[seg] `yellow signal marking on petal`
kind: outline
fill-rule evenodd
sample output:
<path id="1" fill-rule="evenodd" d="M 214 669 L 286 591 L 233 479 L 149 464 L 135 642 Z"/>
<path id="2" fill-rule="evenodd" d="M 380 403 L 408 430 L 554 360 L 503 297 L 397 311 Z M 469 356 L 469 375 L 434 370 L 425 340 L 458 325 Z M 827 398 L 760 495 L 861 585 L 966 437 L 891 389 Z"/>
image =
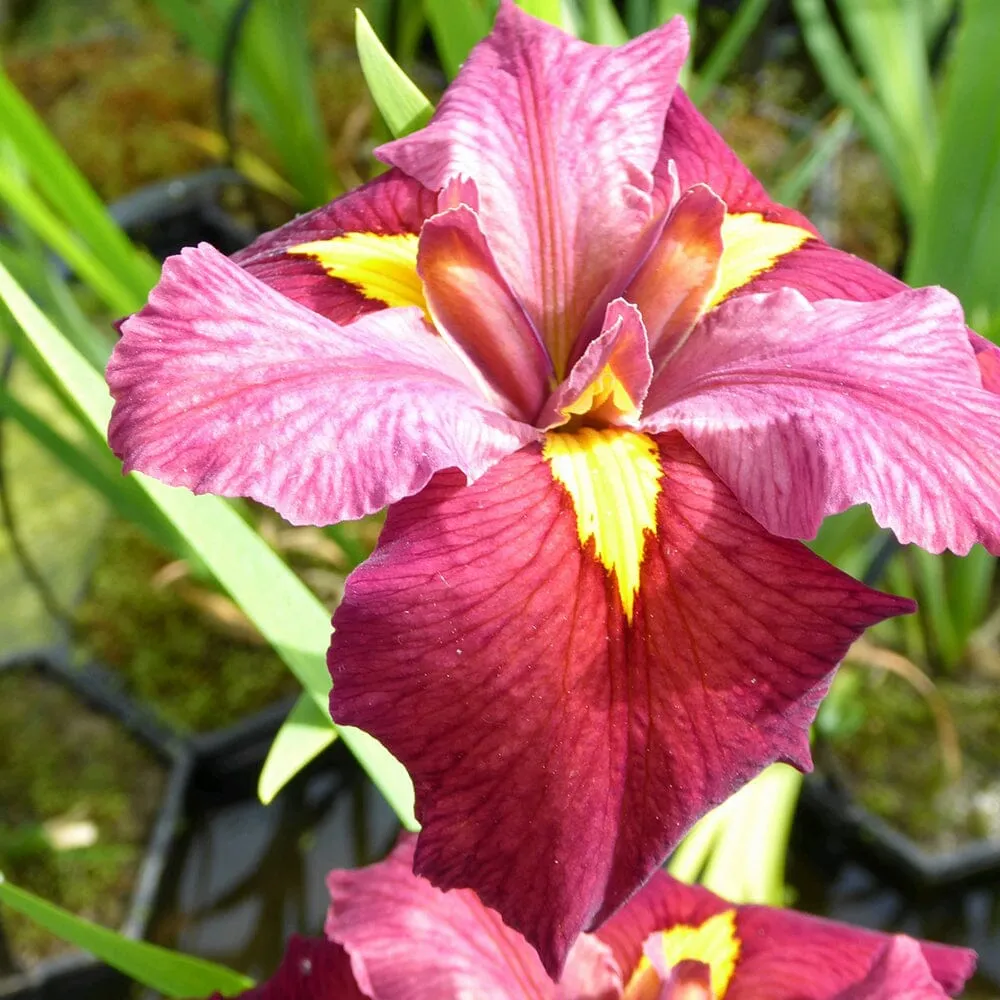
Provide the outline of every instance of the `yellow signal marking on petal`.
<path id="1" fill-rule="evenodd" d="M 807 240 L 813 238 L 813 234 L 802 228 L 781 223 L 765 221 L 760 213 L 726 214 L 722 227 L 723 252 L 720 260 L 718 277 L 708 309 L 717 305 L 737 289 L 748 283 L 752 278 L 773 266 L 781 257 L 799 248 Z"/>
<path id="2" fill-rule="evenodd" d="M 736 910 L 730 909 L 715 915 L 697 926 L 681 925 L 659 932 L 657 945 L 662 951 L 666 968 L 670 969 L 685 960 L 702 962 L 709 967 L 712 993 L 715 1000 L 723 1000 L 734 973 L 741 949 L 741 943 L 736 931 Z M 624 996 L 629 1000 L 643 996 L 642 990 L 649 981 L 649 974 L 652 964 L 644 954 L 630 978 Z"/>
<path id="3" fill-rule="evenodd" d="M 568 417 L 576 415 L 599 414 L 608 418 L 617 417 L 635 417 L 638 411 L 633 400 L 625 387 L 618 379 L 610 365 L 606 365 L 596 378 L 586 388 L 576 400 L 562 408 L 562 413 Z"/>
<path id="4" fill-rule="evenodd" d="M 367 298 L 380 301 L 391 307 L 416 306 L 428 312 L 422 284 L 416 269 L 418 240 L 417 234 L 380 235 L 366 232 L 350 232 L 334 238 L 300 244 L 286 250 L 291 255 L 311 257 L 319 263 L 329 275 L 352 284 Z"/>
<path id="5" fill-rule="evenodd" d="M 565 487 L 571 498 L 576 516 L 579 540 L 584 547 L 593 538 L 596 557 L 608 573 L 614 575 L 626 619 L 631 622 L 639 583 L 647 532 L 656 534 L 657 497 L 660 493 L 662 472 L 655 442 L 645 435 L 615 428 L 599 429 L 585 427 L 571 432 L 552 431 L 546 435 L 542 455 L 550 465 L 553 477 Z"/>

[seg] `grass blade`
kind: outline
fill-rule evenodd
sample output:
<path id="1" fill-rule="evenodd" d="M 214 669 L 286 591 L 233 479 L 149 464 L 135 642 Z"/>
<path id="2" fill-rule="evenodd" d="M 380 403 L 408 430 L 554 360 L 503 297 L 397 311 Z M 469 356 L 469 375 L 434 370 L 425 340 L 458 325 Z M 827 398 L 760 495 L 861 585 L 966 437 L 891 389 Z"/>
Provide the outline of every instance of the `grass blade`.
<path id="1" fill-rule="evenodd" d="M 399 138 L 425 125 L 433 113 L 433 105 L 398 65 L 382 44 L 361 10 L 357 8 L 355 24 L 356 44 L 363 74 L 373 99 L 392 135 Z"/>
<path id="2" fill-rule="evenodd" d="M 259 777 L 258 796 L 263 804 L 268 805 L 283 787 L 309 763 L 336 740 L 338 734 L 331 725 L 327 713 L 321 711 L 313 700 L 304 693 L 295 704 L 272 743 Z"/>
<path id="3" fill-rule="evenodd" d="M 229 995 L 245 991 L 254 985 L 253 980 L 223 966 L 144 942 L 131 939 L 72 914 L 9 882 L 0 873 L 0 902 L 32 920 L 59 938 L 85 950 L 144 985 L 175 998 L 206 997 L 217 991 Z"/>
<path id="4" fill-rule="evenodd" d="M 322 712 L 326 712 L 330 683 L 325 656 L 330 633 L 329 616 L 325 608 L 229 504 L 212 496 L 199 496 L 136 474 L 136 480 L 290 668 Z M 59 382 L 77 402 L 96 430 L 103 435 L 111 413 L 111 399 L 103 379 L 37 308 L 0 265 L 0 297 Z M 407 827 L 415 828 L 412 784 L 404 768 L 376 741 L 360 731 L 345 727 L 339 733 Z"/>
<path id="5" fill-rule="evenodd" d="M 453 79 L 474 45 L 487 35 L 491 25 L 491 19 L 484 5 L 478 0 L 463 0 L 457 4 L 454 0 L 423 0 L 424 8 L 440 61 L 449 79 Z"/>

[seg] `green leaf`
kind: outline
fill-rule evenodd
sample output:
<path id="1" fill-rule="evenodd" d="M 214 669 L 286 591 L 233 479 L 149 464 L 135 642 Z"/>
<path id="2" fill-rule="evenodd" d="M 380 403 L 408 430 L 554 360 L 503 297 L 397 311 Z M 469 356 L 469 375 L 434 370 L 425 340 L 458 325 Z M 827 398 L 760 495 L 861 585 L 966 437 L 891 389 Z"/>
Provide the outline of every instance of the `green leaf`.
<path id="1" fill-rule="evenodd" d="M 450 80 L 454 78 L 474 45 L 486 36 L 491 26 L 491 19 L 484 5 L 478 0 L 423 0 L 424 8 L 441 64 Z"/>
<path id="2" fill-rule="evenodd" d="M 433 114 L 433 105 L 398 65 L 379 40 L 362 11 L 357 8 L 355 23 L 356 44 L 363 74 L 374 101 L 392 135 L 399 138 L 424 126 Z"/>
<path id="3" fill-rule="evenodd" d="M 258 794 L 261 802 L 267 806 L 290 780 L 336 740 L 337 735 L 328 713 L 321 711 L 313 700 L 307 695 L 301 695 L 283 724 L 271 746 L 259 777 Z"/>
<path id="4" fill-rule="evenodd" d="M 529 14 L 556 26 L 563 27 L 562 5 L 560 0 L 518 0 L 518 5 Z"/>
<path id="5" fill-rule="evenodd" d="M 901 152 L 898 138 L 883 109 L 865 88 L 854 67 L 850 57 L 841 42 L 824 0 L 792 0 L 794 10 L 800 25 L 807 48 L 828 89 L 837 100 L 852 111 L 860 127 L 879 156 L 905 208 L 911 212 L 919 195 L 908 186 L 903 167 L 904 157 Z"/>
<path id="6" fill-rule="evenodd" d="M 697 104 L 701 104 L 723 78 L 742 52 L 771 0 L 743 0 L 722 36 L 698 70 L 698 76 L 689 89 L 692 100 Z M 691 13 L 687 13 L 689 24 L 693 26 L 694 18 Z"/>
<path id="7" fill-rule="evenodd" d="M 618 46 L 628 41 L 628 34 L 611 0 L 583 0 L 583 24 L 582 37 L 591 43 Z"/>
<path id="8" fill-rule="evenodd" d="M 997 60 L 1000 52 L 1000 5 L 993 0 L 967 0 L 945 82 L 940 141 L 928 198 L 914 224 L 912 251 L 904 277 L 910 284 L 942 284 L 961 298 L 970 325 L 987 333 L 1000 317 L 1000 281 L 997 277 L 997 263 L 1000 259 L 1000 109 Z"/>
<path id="9" fill-rule="evenodd" d="M 836 0 L 853 51 L 872 87 L 895 138 L 896 167 L 907 188 L 902 194 L 912 213 L 917 210 L 925 197 L 936 147 L 937 125 L 933 94 L 933 85 L 925 40 L 925 28 L 920 3 L 913 0 L 881 0 L 874 4 L 869 0 Z"/>
<path id="10" fill-rule="evenodd" d="M 170 997 L 185 998 L 206 997 L 217 991 L 227 995 L 243 992 L 254 985 L 253 980 L 230 969 L 205 960 L 185 955 L 145 942 L 135 940 L 76 916 L 6 881 L 0 873 L 0 902 L 32 920 L 59 938 L 80 947 L 142 984 Z"/>
<path id="11" fill-rule="evenodd" d="M 197 497 L 185 490 L 172 488 L 138 474 L 137 481 L 280 656 L 321 710 L 326 712 L 330 685 L 325 656 L 330 634 L 328 611 L 228 503 L 211 496 Z M 0 265 L 0 297 L 50 369 L 76 401 L 96 429 L 103 433 L 111 414 L 111 399 L 103 379 L 38 309 Z M 350 727 L 342 727 L 339 734 L 408 828 L 415 828 L 412 784 L 404 768 L 370 736 Z"/>
<path id="12" fill-rule="evenodd" d="M 102 300 L 110 309 L 119 314 L 129 313 L 141 307 L 145 296 L 139 297 L 115 273 L 53 213 L 35 191 L 4 164 L 0 164 L 0 199 L 28 225 Z"/>
<path id="13" fill-rule="evenodd" d="M 114 221 L 92 188 L 0 68 L 0 135 L 10 140 L 20 159 L 30 169 L 32 182 L 53 209 L 87 244 L 106 269 L 116 276 L 127 286 L 134 301 L 142 303 L 157 279 L 157 268 L 151 260 L 135 248 Z"/>

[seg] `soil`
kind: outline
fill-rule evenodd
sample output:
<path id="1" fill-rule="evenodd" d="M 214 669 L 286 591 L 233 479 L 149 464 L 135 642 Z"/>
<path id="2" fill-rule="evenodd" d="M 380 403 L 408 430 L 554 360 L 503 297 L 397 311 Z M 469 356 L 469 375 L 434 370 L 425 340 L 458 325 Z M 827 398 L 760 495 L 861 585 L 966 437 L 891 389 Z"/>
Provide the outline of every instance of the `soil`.
<path id="1" fill-rule="evenodd" d="M 31 672 L 9 670 L 0 675 L 0 869 L 11 882 L 77 914 L 107 926 L 120 926 L 126 914 L 133 884 L 162 795 L 167 774 L 155 757 L 121 730 L 113 720 L 85 708 L 68 690 Z M 5 911 L 0 919 L 8 947 L 15 961 L 24 967 L 72 948 L 17 913 Z"/>

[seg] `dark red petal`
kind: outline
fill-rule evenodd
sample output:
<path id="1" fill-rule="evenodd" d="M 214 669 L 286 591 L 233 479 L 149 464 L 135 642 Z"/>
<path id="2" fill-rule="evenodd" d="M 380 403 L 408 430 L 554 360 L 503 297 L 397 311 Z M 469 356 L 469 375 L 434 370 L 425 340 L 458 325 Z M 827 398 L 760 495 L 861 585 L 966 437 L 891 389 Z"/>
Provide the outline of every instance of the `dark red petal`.
<path id="1" fill-rule="evenodd" d="M 420 494 L 391 508 L 377 552 L 349 579 L 330 653 L 333 718 L 373 732 L 408 768 L 414 780 L 422 831 L 416 854 L 417 870 L 442 887 L 471 887 L 538 948 L 549 972 L 557 973 L 576 934 L 613 912 L 644 881 L 697 818 L 776 758 L 809 767 L 807 729 L 838 660 L 866 625 L 910 608 L 910 603 L 872 592 L 813 557 L 800 543 L 773 538 L 751 519 L 679 435 L 666 435 L 656 443 L 663 483 L 654 514 L 657 538 L 648 537 L 630 625 L 615 580 L 581 543 L 572 501 L 534 445 L 509 456 L 469 488 L 453 473 L 442 473 Z"/>
<path id="2" fill-rule="evenodd" d="M 234 260 L 264 282 L 298 302 L 340 324 L 350 323 L 364 314 L 384 307 L 383 303 L 367 297 L 351 283 L 329 276 L 315 258 L 287 253 L 289 249 L 307 243 L 330 239 L 354 232 L 380 235 L 418 234 L 424 220 L 437 210 L 437 196 L 397 170 L 391 170 L 325 206 L 300 216 L 283 226 L 263 235 L 233 256 Z"/>
<path id="3" fill-rule="evenodd" d="M 697 110 L 684 91 L 679 86 L 675 91 L 667 116 L 659 162 L 654 172 L 657 190 L 670 191 L 669 166 L 671 160 L 675 164 L 681 190 L 685 190 L 697 184 L 706 184 L 725 201 L 730 213 L 760 213 L 766 221 L 777 222 L 804 228 L 813 233 L 818 231 L 802 214 L 774 202 L 719 134 Z"/>
<path id="4" fill-rule="evenodd" d="M 279 968 L 271 979 L 239 995 L 235 1000 L 368 1000 L 368 995 L 360 990 L 351 971 L 350 959 L 342 947 L 323 938 L 314 938 L 292 935 Z M 221 1000 L 221 994 L 216 994 L 211 1000 Z"/>

